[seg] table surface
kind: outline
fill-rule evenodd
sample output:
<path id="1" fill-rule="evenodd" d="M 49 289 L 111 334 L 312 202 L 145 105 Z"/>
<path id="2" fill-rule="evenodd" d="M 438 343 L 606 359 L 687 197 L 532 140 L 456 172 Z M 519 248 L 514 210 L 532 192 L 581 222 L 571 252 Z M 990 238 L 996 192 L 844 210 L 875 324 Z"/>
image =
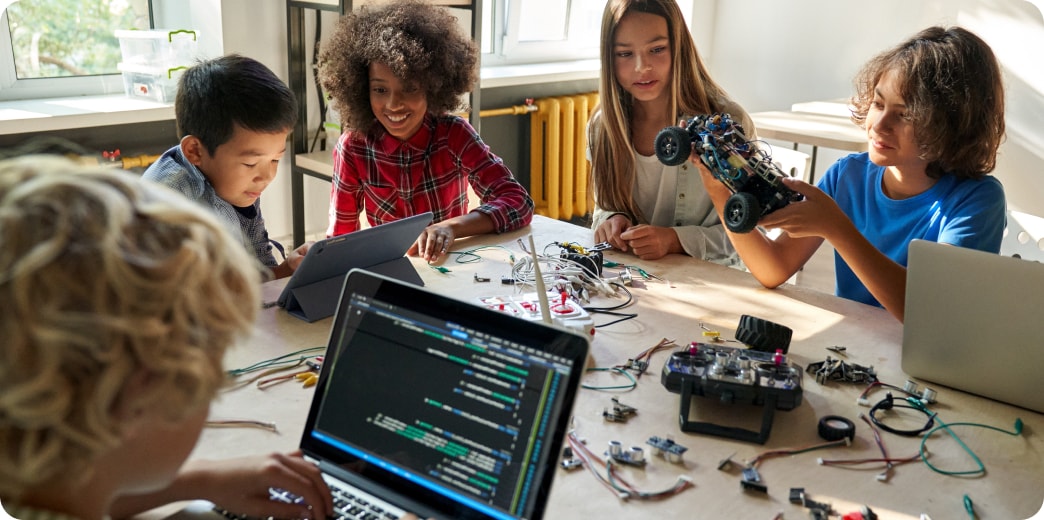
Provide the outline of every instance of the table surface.
<path id="1" fill-rule="evenodd" d="M 624 467 L 621 475 L 639 489 L 653 491 L 670 487 L 681 474 L 691 478 L 695 487 L 660 501 L 620 500 L 585 470 L 556 470 L 546 518 L 641 518 L 660 517 L 769 519 L 781 511 L 789 518 L 808 518 L 808 510 L 789 502 L 790 488 L 802 487 L 813 501 L 831 503 L 842 515 L 867 504 L 881 518 L 967 518 L 961 498 L 967 493 L 981 518 L 1028 518 L 1041 509 L 1044 487 L 1042 463 L 1044 420 L 1043 415 L 936 385 L 939 401 L 932 407 L 946 423 L 973 422 L 1009 429 L 1019 416 L 1026 426 L 1018 438 L 982 428 L 958 427 L 955 431 L 985 464 L 987 475 L 977 478 L 961 478 L 936 474 L 921 462 L 895 466 L 888 481 L 878 481 L 881 464 L 847 468 L 818 465 L 817 459 L 879 458 L 870 428 L 857 417 L 869 411 L 855 402 L 863 386 L 832 382 L 821 385 L 808 375 L 803 378 L 803 401 L 795 410 L 776 413 L 771 435 L 765 446 L 705 435 L 682 433 L 678 425 L 679 395 L 667 392 L 660 382 L 660 371 L 671 351 L 654 353 L 648 370 L 631 392 L 580 390 L 574 410 L 574 430 L 599 454 L 610 441 L 643 446 L 650 436 L 669 437 L 687 448 L 680 466 L 652 456 L 644 469 Z M 639 266 L 665 280 L 640 281 L 632 289 L 636 318 L 596 330 L 592 344 L 593 361 L 599 367 L 617 366 L 667 337 L 680 345 L 703 340 L 701 323 L 729 338 L 742 314 L 754 315 L 794 329 L 789 362 L 803 367 L 834 354 L 825 347 L 845 346 L 847 362 L 874 367 L 881 381 L 900 386 L 908 379 L 899 366 L 902 326 L 883 310 L 789 284 L 769 291 L 744 272 L 677 255 L 647 263 L 627 254 L 609 251 L 605 259 Z M 213 405 L 211 419 L 249 419 L 276 422 L 280 433 L 248 428 L 206 428 L 192 457 L 217 458 L 296 449 L 313 391 L 288 382 L 264 390 L 249 384 L 225 391 Z M 225 366 L 235 368 L 307 347 L 326 345 L 332 319 L 307 324 L 274 307 L 263 312 L 250 341 L 231 350 Z M 427 287 L 468 301 L 483 296 L 511 294 L 513 289 L 495 282 L 511 272 L 507 251 L 491 249 L 480 251 L 481 261 L 466 264 L 447 261 L 444 275 L 413 259 Z M 768 494 L 741 490 L 741 463 L 767 451 L 808 447 L 823 442 L 817 435 L 818 419 L 837 414 L 857 423 L 854 445 L 765 460 L 757 467 Z M 538 216 L 530 227 L 513 233 L 458 240 L 455 251 L 496 243 L 522 255 L 516 240 L 532 233 L 538 248 L 556 241 L 591 245 L 591 230 Z M 761 420 L 761 407 L 744 404 L 727 405 L 696 397 L 692 412 L 704 421 L 756 429 Z M 974 463 L 946 435 L 935 434 L 928 442 L 932 462 L 942 469 L 965 470 Z M 917 455 L 920 439 L 881 432 L 885 446 L 892 457 Z M 606 422 L 601 415 L 612 397 L 639 410 L 627 423 Z M 591 371 L 583 381 L 592 386 L 624 383 L 620 377 Z M 264 286 L 265 301 L 275 300 L 284 283 L 277 281 Z M 177 510 L 169 507 L 143 515 L 157 519 Z M 718 470 L 719 461 L 730 456 L 735 462 L 730 470 Z M 490 283 L 474 282 L 475 273 L 494 280 Z M 595 323 L 605 323 L 614 318 L 595 314 Z M 884 390 L 871 394 L 871 403 L 884 397 Z"/>
<path id="2" fill-rule="evenodd" d="M 867 150 L 867 139 L 865 131 L 854 124 L 849 117 L 825 109 L 820 111 L 771 111 L 750 113 L 756 128 L 758 136 L 762 138 L 775 139 L 815 146 L 854 152 L 862 152 Z M 833 108 L 837 108 L 832 104 L 823 102 Z"/>

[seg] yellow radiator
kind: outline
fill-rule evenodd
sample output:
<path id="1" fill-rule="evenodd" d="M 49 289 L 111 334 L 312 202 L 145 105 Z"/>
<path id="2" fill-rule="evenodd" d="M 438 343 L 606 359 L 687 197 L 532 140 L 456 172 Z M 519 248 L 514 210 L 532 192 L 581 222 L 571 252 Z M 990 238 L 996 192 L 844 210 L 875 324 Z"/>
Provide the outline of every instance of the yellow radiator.
<path id="1" fill-rule="evenodd" d="M 531 160 L 530 193 L 534 201 L 536 213 L 556 219 L 566 220 L 587 215 L 593 208 L 593 194 L 590 190 L 590 166 L 586 156 L 587 143 L 586 136 L 587 122 L 598 101 L 597 93 L 582 94 L 535 99 L 537 109 L 531 113 Z"/>

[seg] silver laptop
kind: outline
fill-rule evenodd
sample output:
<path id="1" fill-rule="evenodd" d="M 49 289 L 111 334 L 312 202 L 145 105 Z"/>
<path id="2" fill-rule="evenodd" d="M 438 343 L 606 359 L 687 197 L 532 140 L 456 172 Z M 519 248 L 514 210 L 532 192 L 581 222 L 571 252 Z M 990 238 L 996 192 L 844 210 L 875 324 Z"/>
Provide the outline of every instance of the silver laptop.
<path id="1" fill-rule="evenodd" d="M 1044 413 L 1044 393 L 1039 390 L 1044 363 L 1044 264 L 928 241 L 916 240 L 910 243 L 908 265 L 902 357 L 902 370 L 911 376 Z"/>
<path id="2" fill-rule="evenodd" d="M 420 518 L 541 519 L 589 349 L 588 339 L 572 331 L 523 320 L 356 268 L 348 274 L 334 321 L 327 352 L 300 445 L 306 456 L 317 462 L 332 490 L 339 508 L 349 518 L 398 518 L 403 511 L 415 512 Z"/>

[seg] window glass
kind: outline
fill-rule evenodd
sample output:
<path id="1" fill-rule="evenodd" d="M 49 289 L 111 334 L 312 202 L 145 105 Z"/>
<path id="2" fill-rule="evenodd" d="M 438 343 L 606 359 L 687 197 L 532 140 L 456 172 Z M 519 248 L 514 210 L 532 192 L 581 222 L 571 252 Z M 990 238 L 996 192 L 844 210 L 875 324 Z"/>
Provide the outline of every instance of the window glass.
<path id="1" fill-rule="evenodd" d="M 568 34 L 569 14 L 570 4 L 575 3 L 571 0 L 524 0 L 520 2 L 518 41 L 557 41 L 565 40 Z"/>
<path id="2" fill-rule="evenodd" d="M 602 13 L 607 0 L 483 0 L 483 13 L 489 25 L 483 24 L 483 65 L 506 65 L 588 59 L 596 59 L 598 55 Z M 687 22 L 693 10 L 693 0 L 676 0 Z"/>
<path id="3" fill-rule="evenodd" d="M 116 29 L 149 29 L 151 25 L 148 0 L 18 0 L 7 8 L 7 26 L 16 79 L 80 76 L 118 73 L 116 66 L 121 57 L 120 44 L 114 33 Z"/>

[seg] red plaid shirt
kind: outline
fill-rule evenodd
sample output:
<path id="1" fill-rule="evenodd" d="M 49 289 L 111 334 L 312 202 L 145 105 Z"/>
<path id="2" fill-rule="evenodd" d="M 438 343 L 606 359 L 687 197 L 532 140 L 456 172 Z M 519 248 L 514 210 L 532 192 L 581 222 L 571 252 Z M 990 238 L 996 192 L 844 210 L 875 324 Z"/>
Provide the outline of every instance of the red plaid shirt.
<path id="1" fill-rule="evenodd" d="M 417 133 L 407 141 L 402 141 L 389 134 L 380 126 L 361 140 L 352 131 L 342 135 L 334 151 L 334 166 L 329 237 L 347 233 L 359 229 L 359 212 L 364 209 L 370 224 L 374 226 L 428 211 L 434 212 L 434 221 L 438 222 L 466 214 L 468 210 L 467 185 L 471 185 L 482 204 L 476 209 L 492 218 L 497 233 L 514 230 L 530 224 L 534 206 L 531 198 L 498 156 L 494 155 L 466 120 L 456 116 L 435 116 L 429 113 Z"/>

